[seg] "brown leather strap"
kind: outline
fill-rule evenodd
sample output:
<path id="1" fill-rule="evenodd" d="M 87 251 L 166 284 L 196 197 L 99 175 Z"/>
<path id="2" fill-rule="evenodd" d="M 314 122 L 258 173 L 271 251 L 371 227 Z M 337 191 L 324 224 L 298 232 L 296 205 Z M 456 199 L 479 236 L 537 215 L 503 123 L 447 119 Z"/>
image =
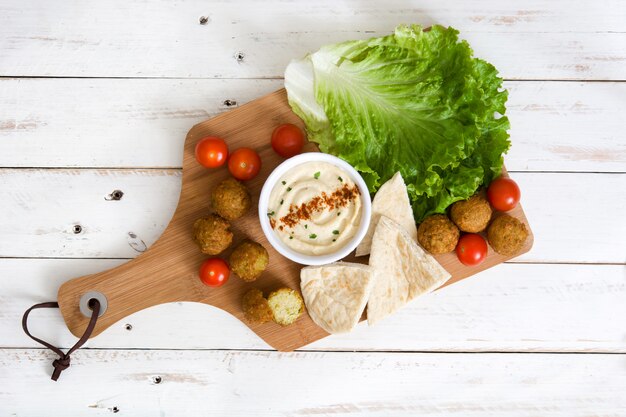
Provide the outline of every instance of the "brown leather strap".
<path id="1" fill-rule="evenodd" d="M 53 361 L 54 370 L 51 377 L 52 380 L 57 381 L 62 371 L 66 369 L 70 366 L 70 356 L 73 352 L 81 347 L 90 337 L 96 324 L 100 310 L 100 304 L 98 300 L 92 298 L 89 305 L 92 310 L 92 314 L 88 325 L 84 333 L 74 346 L 69 349 L 69 351 L 65 353 L 53 345 L 34 336 L 29 332 L 27 323 L 29 314 L 33 310 L 41 308 L 59 308 L 58 302 L 46 302 L 34 305 L 25 312 L 22 319 L 22 327 L 24 331 L 30 338 L 58 354 L 60 357 Z"/>

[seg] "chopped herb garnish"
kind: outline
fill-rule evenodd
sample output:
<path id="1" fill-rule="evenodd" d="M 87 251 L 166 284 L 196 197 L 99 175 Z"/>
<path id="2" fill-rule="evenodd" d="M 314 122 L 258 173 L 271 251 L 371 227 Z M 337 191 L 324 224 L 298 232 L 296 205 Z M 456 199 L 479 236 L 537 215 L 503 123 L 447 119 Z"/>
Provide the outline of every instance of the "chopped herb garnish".
<path id="1" fill-rule="evenodd" d="M 335 242 L 336 240 L 337 239 L 332 239 L 332 242 Z"/>
<path id="2" fill-rule="evenodd" d="M 343 182 L 343 180 L 341 176 L 338 176 L 338 180 L 341 182 Z"/>
<path id="3" fill-rule="evenodd" d="M 310 239 L 314 239 L 318 236 L 315 234 L 310 234 L 309 237 Z"/>
<path id="4" fill-rule="evenodd" d="M 292 190 L 292 189 L 293 188 L 289 187 L 285 190 L 288 192 Z"/>
<path id="5" fill-rule="evenodd" d="M 286 185 L 286 181 L 282 181 L 282 185 Z"/>
<path id="6" fill-rule="evenodd" d="M 338 235 L 340 233 L 339 230 L 334 230 L 331 232 L 335 235 Z"/>
<path id="7" fill-rule="evenodd" d="M 269 212 L 267 214 L 268 216 L 272 216 L 276 213 L 273 211 Z"/>
<path id="8" fill-rule="evenodd" d="M 315 179 L 319 179 L 321 173 L 319 171 L 315 173 L 314 176 Z"/>
<path id="9" fill-rule="evenodd" d="M 306 225 L 305 223 L 304 228 L 307 229 L 308 227 L 307 223 Z"/>
<path id="10" fill-rule="evenodd" d="M 289 236 L 290 241 L 292 238 L 293 240 L 293 236 Z"/>
<path id="11" fill-rule="evenodd" d="M 284 200 L 285 199 L 281 199 L 280 204 L 281 206 L 283 204 Z"/>
<path id="12" fill-rule="evenodd" d="M 337 212 L 337 216 L 340 216 L 341 212 Z"/>

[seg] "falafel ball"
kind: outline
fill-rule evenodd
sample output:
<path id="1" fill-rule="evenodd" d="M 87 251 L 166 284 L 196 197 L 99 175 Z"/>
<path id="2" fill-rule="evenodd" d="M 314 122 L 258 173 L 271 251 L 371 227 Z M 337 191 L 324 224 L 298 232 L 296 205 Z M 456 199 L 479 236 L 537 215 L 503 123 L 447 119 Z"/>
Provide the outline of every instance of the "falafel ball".
<path id="1" fill-rule="evenodd" d="M 249 192 L 243 184 L 235 179 L 230 178 L 221 182 L 213 191 L 211 197 L 212 208 L 222 217 L 227 220 L 232 221 L 241 217 L 251 208 L 251 197 Z"/>
<path id="2" fill-rule="evenodd" d="M 229 259 L 231 270 L 242 279 L 247 282 L 250 282 L 256 280 L 266 268 L 269 262 L 269 255 L 266 249 L 261 244 L 248 240 L 244 240 L 232 252 Z"/>
<path id="3" fill-rule="evenodd" d="M 296 291 L 286 287 L 284 287 L 270 293 L 268 297 L 268 304 L 273 314 L 273 318 L 276 323 L 282 326 L 286 326 L 292 324 L 301 316 L 304 311 L 304 302 L 300 294 Z"/>
<path id="4" fill-rule="evenodd" d="M 453 251 L 457 244 L 460 236 L 460 232 L 456 225 L 444 215 L 440 214 L 435 214 L 426 218 L 419 226 L 417 231 L 419 244 L 430 253 L 435 254 L 441 254 Z"/>
<path id="5" fill-rule="evenodd" d="M 252 323 L 261 324 L 273 320 L 273 313 L 270 307 L 267 299 L 263 297 L 262 291 L 255 289 L 250 289 L 244 296 L 242 300 L 242 307 L 245 319 Z"/>
<path id="6" fill-rule="evenodd" d="M 492 210 L 488 201 L 483 196 L 476 194 L 466 200 L 457 202 L 452 205 L 450 212 L 450 218 L 462 232 L 477 233 L 482 232 L 488 226 L 492 214 Z"/>
<path id="7" fill-rule="evenodd" d="M 193 237 L 203 253 L 210 255 L 217 255 L 229 247 L 232 244 L 233 234 L 230 230 L 230 225 L 228 221 L 214 214 L 209 214 L 208 216 L 195 220 L 193 227 Z"/>
<path id="8" fill-rule="evenodd" d="M 487 236 L 489 243 L 496 252 L 503 255 L 512 255 L 520 251 L 529 234 L 525 224 L 518 220 L 518 219 L 507 214 L 504 214 L 494 219 L 487 229 Z"/>

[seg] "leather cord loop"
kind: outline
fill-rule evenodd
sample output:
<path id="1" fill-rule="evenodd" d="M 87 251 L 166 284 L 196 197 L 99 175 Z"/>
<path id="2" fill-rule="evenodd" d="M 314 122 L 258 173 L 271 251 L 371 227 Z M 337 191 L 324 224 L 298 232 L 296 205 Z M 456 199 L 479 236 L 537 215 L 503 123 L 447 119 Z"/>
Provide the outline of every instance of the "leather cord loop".
<path id="1" fill-rule="evenodd" d="M 89 323 L 80 339 L 65 353 L 58 348 L 45 341 L 34 336 L 29 331 L 27 323 L 29 315 L 32 310 L 43 308 L 59 308 L 58 302 L 45 302 L 34 305 L 25 311 L 22 320 L 22 327 L 25 333 L 33 340 L 56 353 L 60 357 L 53 361 L 54 370 L 51 377 L 52 380 L 57 381 L 62 371 L 69 368 L 71 360 L 70 355 L 84 344 L 90 337 L 95 327 L 100 311 L 100 303 L 96 298 L 89 301 L 92 314 Z"/>

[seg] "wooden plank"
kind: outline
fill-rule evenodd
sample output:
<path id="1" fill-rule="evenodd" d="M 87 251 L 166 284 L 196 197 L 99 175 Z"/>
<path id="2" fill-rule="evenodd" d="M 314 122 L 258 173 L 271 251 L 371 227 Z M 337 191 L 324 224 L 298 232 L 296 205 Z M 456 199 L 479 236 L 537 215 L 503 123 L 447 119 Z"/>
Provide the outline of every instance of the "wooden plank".
<path id="1" fill-rule="evenodd" d="M 133 258 L 147 249 L 161 234 L 169 222 L 176 206 L 180 192 L 180 170 L 68 170 L 10 169 L 0 171 L 0 189 L 5 196 L 2 207 L 3 220 L 0 224 L 1 247 L 0 251 L 4 256 L 33 257 L 122 257 Z M 115 190 L 123 191 L 123 195 L 120 201 L 107 200 L 108 196 Z M 20 250 L 18 246 L 29 246 L 28 250 Z M 80 226 L 80 231 L 76 234 L 75 226 Z M 29 234 L 31 239 L 23 239 Z"/>
<path id="2" fill-rule="evenodd" d="M 240 78 L 281 76 L 288 61 L 328 43 L 387 34 L 400 22 L 414 22 L 426 25 L 440 23 L 457 27 L 470 42 L 478 55 L 495 63 L 504 76 L 511 79 L 624 79 L 623 66 L 626 56 L 626 35 L 623 24 L 626 17 L 626 8 L 620 0 L 590 3 L 584 1 L 551 1 L 533 0 L 522 5 L 491 0 L 461 4 L 453 0 L 403 1 L 349 1 L 338 4 L 331 0 L 309 3 L 290 1 L 257 2 L 250 0 L 218 3 L 209 8 L 203 0 L 195 0 L 177 4 L 162 0 L 149 3 L 117 1 L 105 2 L 71 0 L 61 9 L 50 2 L 24 1 L 0 5 L 0 76 L 166 77 Z M 201 15 L 208 19 L 205 25 L 200 24 Z"/>
<path id="3" fill-rule="evenodd" d="M 622 116 L 626 111 L 626 83 L 519 82 L 505 82 L 505 86 L 509 91 L 507 110 L 511 125 L 510 131 L 512 146 L 505 159 L 508 170 L 523 171 L 567 171 L 626 172 L 626 133 L 623 127 Z"/>
<path id="4" fill-rule="evenodd" d="M 282 87 L 282 80 L 218 80 L 30 79 L 0 79 L 0 161 L 0 167 L 181 167 L 184 136 L 191 126 L 230 108 L 224 104 L 227 99 L 240 105 Z M 626 83 L 505 82 L 509 93 L 508 112 L 512 127 L 510 132 L 513 145 L 506 159 L 507 167 L 515 171 L 601 171 L 626 172 L 626 134 L 623 129 L 622 116 L 626 111 Z"/>
<path id="5" fill-rule="evenodd" d="M 5 79 L 0 81 L 0 155 L 0 165 L 15 167 L 47 166 L 98 167 L 182 167 L 183 144 L 186 134 L 192 126 L 217 114 L 276 90 L 282 86 L 282 80 L 200 80 L 50 79 Z M 227 99 L 230 106 L 224 104 Z"/>
<path id="6" fill-rule="evenodd" d="M 626 223 L 622 217 L 626 210 L 626 193 L 618 191 L 626 189 L 626 174 L 598 174 L 516 173 L 511 175 L 518 183 L 522 191 L 522 202 L 535 235 L 535 242 L 532 250 L 516 259 L 521 262 L 626 263 L 626 254 L 624 243 L 626 232 Z"/>
<path id="7" fill-rule="evenodd" d="M 299 353 L 196 351 L 118 351 L 82 350 L 74 355 L 71 368 L 64 373 L 57 384 L 48 379 L 53 355 L 44 350 L 0 350 L 0 412 L 4 415 L 33 416 L 37 415 L 56 416 L 109 415 L 117 412 L 131 415 L 308 416 L 330 415 L 407 416 L 501 416 L 522 417 L 549 414 L 556 417 L 621 416 L 626 408 L 626 374 L 623 370 L 625 355 L 489 354 L 461 354 Z"/>
<path id="8" fill-rule="evenodd" d="M 421 298 L 373 328 L 362 322 L 351 334 L 331 336 L 307 346 L 307 350 L 455 351 L 460 352 L 508 351 L 533 352 L 626 352 L 626 342 L 623 337 L 623 323 L 615 318 L 626 316 L 626 306 L 622 301 L 626 295 L 626 265 L 505 264 Z M 171 303 L 144 310 L 118 322 L 87 344 L 93 348 L 226 349 L 270 349 L 268 345 L 235 318 L 213 307 L 196 303 Z M 55 299 L 59 285 L 73 277 L 94 273 L 122 264 L 123 260 L 57 259 L 1 259 L 0 264 L 0 304 L 2 308 L 0 324 L 0 347 L 38 347 L 22 331 L 20 324 L 22 314 L 31 304 Z M 77 340 L 67 329 L 58 311 L 50 310 L 33 313 L 30 326 L 33 333 L 60 346 L 69 347 Z"/>
<path id="9" fill-rule="evenodd" d="M 180 172 L 175 170 L 82 170 L 2 169 L 0 174 L 4 218 L 11 221 L 0 222 L 0 257 L 69 257 L 134 258 L 146 247 L 150 246 L 163 231 L 174 211 L 180 190 Z M 618 221 L 626 209 L 626 194 L 613 191 L 626 189 L 626 174 L 560 173 L 516 173 L 510 174 L 519 184 L 522 190 L 522 204 L 535 234 L 535 244 L 531 251 L 517 260 L 525 262 L 624 263 L 623 237 L 626 233 L 626 223 Z M 106 201 L 105 197 L 117 188 L 125 193 L 121 201 Z M 81 233 L 73 234 L 73 228 L 77 223 L 83 227 Z"/>

